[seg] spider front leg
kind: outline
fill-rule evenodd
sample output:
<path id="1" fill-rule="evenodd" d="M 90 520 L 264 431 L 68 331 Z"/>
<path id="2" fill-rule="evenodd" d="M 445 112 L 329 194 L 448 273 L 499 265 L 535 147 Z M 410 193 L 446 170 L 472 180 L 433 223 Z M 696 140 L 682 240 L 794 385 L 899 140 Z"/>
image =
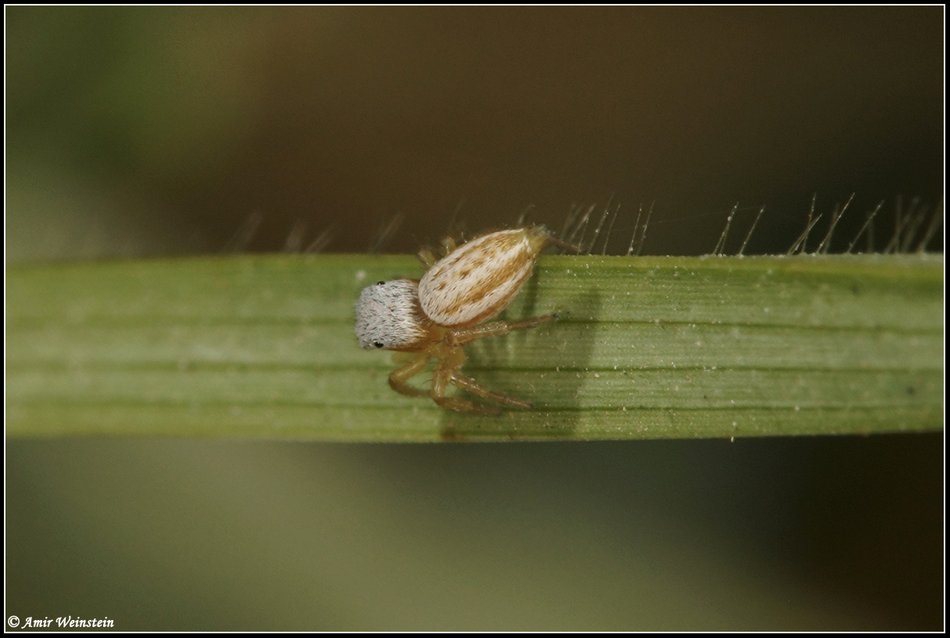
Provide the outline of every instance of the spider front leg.
<path id="1" fill-rule="evenodd" d="M 422 371 L 428 362 L 429 356 L 427 352 L 421 352 L 410 362 L 392 372 L 389 376 L 389 384 L 392 389 L 404 395 L 417 397 L 422 396 L 429 396 L 430 393 L 413 387 L 408 384 L 408 380 Z"/>

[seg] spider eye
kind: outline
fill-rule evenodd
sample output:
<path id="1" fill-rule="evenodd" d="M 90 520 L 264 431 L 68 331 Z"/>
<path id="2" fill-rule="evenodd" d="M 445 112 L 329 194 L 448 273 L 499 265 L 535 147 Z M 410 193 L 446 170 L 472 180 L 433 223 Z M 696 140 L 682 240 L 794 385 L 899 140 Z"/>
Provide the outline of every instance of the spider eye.
<path id="1" fill-rule="evenodd" d="M 384 344 L 380 342 L 373 342 L 373 346 L 374 346 L 377 348 L 383 348 L 384 346 Z"/>
<path id="2" fill-rule="evenodd" d="M 378 285 L 384 285 L 385 283 L 385 281 L 379 281 L 375 284 Z"/>

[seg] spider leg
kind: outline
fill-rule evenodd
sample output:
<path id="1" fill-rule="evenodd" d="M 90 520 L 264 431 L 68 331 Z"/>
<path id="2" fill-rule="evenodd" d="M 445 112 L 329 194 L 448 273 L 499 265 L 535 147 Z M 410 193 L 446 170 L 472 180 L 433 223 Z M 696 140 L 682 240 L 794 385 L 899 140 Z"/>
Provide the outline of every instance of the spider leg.
<path id="1" fill-rule="evenodd" d="M 458 412 L 462 412 L 485 415 L 496 416 L 500 414 L 501 410 L 491 406 L 484 406 L 478 405 L 471 401 L 457 397 L 441 396 L 432 396 L 433 400 L 442 408 Z"/>
<path id="2" fill-rule="evenodd" d="M 427 269 L 432 267 L 439 259 L 434 250 L 430 248 L 423 248 L 418 251 L 417 256 L 421 262 Z M 442 256 L 446 256 L 455 250 L 459 246 L 453 237 L 446 237 L 441 242 Z"/>
<path id="3" fill-rule="evenodd" d="M 449 383 L 456 383 L 456 373 L 461 367 L 465 359 L 465 355 L 461 348 L 452 348 L 446 355 L 442 362 L 434 372 L 431 397 L 435 402 L 443 408 L 459 412 L 466 412 L 487 415 L 498 415 L 502 411 L 492 406 L 482 406 L 464 398 L 446 395 Z"/>
<path id="4" fill-rule="evenodd" d="M 457 243 L 454 237 L 448 236 L 441 241 L 443 251 L 443 255 L 448 255 L 452 252 L 457 248 Z"/>
<path id="5" fill-rule="evenodd" d="M 556 319 L 558 315 L 550 314 L 514 322 L 506 321 L 496 321 L 468 328 L 454 330 L 448 337 L 452 345 L 463 345 L 482 338 L 505 335 L 514 330 L 531 328 L 547 323 Z"/>
<path id="6" fill-rule="evenodd" d="M 393 371 L 389 376 L 389 385 L 395 391 L 408 396 L 429 396 L 429 392 L 412 387 L 407 383 L 408 379 L 416 375 L 424 369 L 428 361 L 428 352 L 422 352 L 415 358 L 405 365 Z"/>
<path id="7" fill-rule="evenodd" d="M 434 252 L 429 248 L 423 248 L 418 251 L 417 256 L 422 263 L 427 269 L 432 267 L 438 260 Z"/>
<path id="8" fill-rule="evenodd" d="M 581 247 L 577 245 L 566 242 L 552 235 L 547 238 L 546 245 L 553 245 L 563 250 L 566 250 L 575 254 L 581 254 L 583 251 Z"/>
<path id="9" fill-rule="evenodd" d="M 477 396 L 506 405 L 525 409 L 529 409 L 533 406 L 528 402 L 521 400 L 499 393 L 491 391 L 481 386 L 473 379 L 456 373 L 451 377 L 450 382 L 459 387 Z"/>

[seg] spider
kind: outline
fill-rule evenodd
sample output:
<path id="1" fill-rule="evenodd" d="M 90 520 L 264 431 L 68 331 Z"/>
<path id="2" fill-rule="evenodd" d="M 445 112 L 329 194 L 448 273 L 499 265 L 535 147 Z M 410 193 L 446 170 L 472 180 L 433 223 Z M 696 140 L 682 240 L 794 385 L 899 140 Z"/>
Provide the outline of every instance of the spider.
<path id="1" fill-rule="evenodd" d="M 460 372 L 465 360 L 464 346 L 481 338 L 505 335 L 514 330 L 532 328 L 557 319 L 556 313 L 515 321 L 488 321 L 507 307 L 530 276 L 541 251 L 549 244 L 566 245 L 541 225 L 484 234 L 460 246 L 450 239 L 443 240 L 445 256 L 437 260 L 431 249 L 420 250 L 418 257 L 428 269 L 420 280 L 404 278 L 378 282 L 363 289 L 356 306 L 356 334 L 363 349 L 379 348 L 416 354 L 407 363 L 389 374 L 389 384 L 393 390 L 408 396 L 428 396 L 444 409 L 481 414 L 500 414 L 500 408 L 479 404 L 464 398 L 446 395 L 450 384 L 486 400 L 510 407 L 528 409 L 532 405 L 528 402 L 488 390 Z M 423 371 L 431 359 L 436 361 L 430 389 L 426 391 L 409 385 L 408 380 Z"/>

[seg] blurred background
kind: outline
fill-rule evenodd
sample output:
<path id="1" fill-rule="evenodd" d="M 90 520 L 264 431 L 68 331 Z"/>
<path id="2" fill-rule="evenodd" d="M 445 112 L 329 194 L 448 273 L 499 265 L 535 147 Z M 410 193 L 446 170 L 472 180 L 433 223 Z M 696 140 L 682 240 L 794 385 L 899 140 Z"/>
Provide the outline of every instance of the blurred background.
<path id="1" fill-rule="evenodd" d="M 271 251 L 412 251 L 455 227 L 471 231 L 513 225 L 520 216 L 560 228 L 572 207 L 620 205 L 607 252 L 626 252 L 638 207 L 655 207 L 644 254 L 702 254 L 714 249 L 730 209 L 738 202 L 732 252 L 763 204 L 767 209 L 746 252 L 784 252 L 804 227 L 812 197 L 824 215 L 856 194 L 835 235 L 842 249 L 881 200 L 872 240 L 881 249 L 910 210 L 943 210 L 943 8 L 129 8 L 7 7 L 6 16 L 6 244 L 8 268 L 30 262 Z M 855 438 L 527 445 L 334 445 L 128 440 L 6 441 L 6 614 L 112 618 L 118 629 L 941 629 L 943 614 L 943 442 L 940 434 Z"/>

